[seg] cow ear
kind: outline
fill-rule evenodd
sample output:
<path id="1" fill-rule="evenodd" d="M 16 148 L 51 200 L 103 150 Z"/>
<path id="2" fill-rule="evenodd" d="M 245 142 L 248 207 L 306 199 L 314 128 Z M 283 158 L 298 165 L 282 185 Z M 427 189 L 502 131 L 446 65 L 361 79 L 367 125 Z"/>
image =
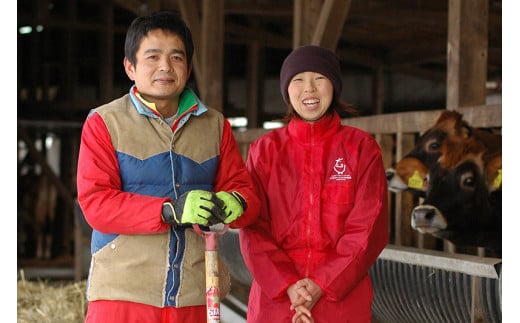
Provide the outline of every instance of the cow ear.
<path id="1" fill-rule="evenodd" d="M 462 125 L 461 130 L 461 134 L 463 138 L 468 138 L 472 136 L 472 130 L 470 126 L 468 125 Z"/>
<path id="2" fill-rule="evenodd" d="M 502 156 L 500 155 L 493 158 L 487 162 L 486 167 L 486 175 L 488 183 L 489 191 L 492 192 L 501 189 L 502 183 Z"/>
<path id="3" fill-rule="evenodd" d="M 502 185 L 502 170 L 500 169 L 497 170 L 497 175 L 493 180 L 492 186 L 490 191 L 494 191 L 500 189 Z"/>

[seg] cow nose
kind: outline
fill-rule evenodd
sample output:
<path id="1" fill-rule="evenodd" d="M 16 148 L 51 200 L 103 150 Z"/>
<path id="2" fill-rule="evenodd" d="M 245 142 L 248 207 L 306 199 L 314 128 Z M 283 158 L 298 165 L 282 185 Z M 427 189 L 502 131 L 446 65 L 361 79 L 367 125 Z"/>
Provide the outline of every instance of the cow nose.
<path id="1" fill-rule="evenodd" d="M 416 223 L 417 224 L 429 224 L 434 219 L 435 215 L 435 209 L 426 207 L 422 207 L 424 208 L 416 208 L 413 212 L 412 216 L 413 216 Z"/>
<path id="2" fill-rule="evenodd" d="M 423 204 L 418 206 L 413 209 L 411 216 L 412 227 L 417 230 L 421 232 L 432 232 L 440 230 L 445 230 L 448 226 L 447 220 L 439 209 L 432 205 L 427 205 Z"/>
<path id="3" fill-rule="evenodd" d="M 389 170 L 385 170 L 387 171 L 385 172 L 387 181 L 389 181 L 393 178 L 395 174 L 395 170 L 391 169 L 387 169 Z"/>

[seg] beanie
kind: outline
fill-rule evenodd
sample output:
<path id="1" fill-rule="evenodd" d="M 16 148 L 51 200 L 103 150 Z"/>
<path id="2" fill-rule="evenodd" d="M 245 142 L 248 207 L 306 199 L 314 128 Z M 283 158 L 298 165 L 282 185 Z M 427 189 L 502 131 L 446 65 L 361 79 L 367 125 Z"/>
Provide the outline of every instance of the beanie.
<path id="1" fill-rule="evenodd" d="M 311 45 L 307 45 L 295 49 L 286 57 L 282 65 L 280 73 L 280 88 L 283 99 L 288 105 L 290 102 L 288 92 L 288 86 L 290 81 L 296 74 L 307 71 L 320 73 L 329 79 L 333 85 L 335 97 L 339 97 L 342 89 L 342 81 L 339 61 L 335 53 L 328 49 L 319 46 Z"/>

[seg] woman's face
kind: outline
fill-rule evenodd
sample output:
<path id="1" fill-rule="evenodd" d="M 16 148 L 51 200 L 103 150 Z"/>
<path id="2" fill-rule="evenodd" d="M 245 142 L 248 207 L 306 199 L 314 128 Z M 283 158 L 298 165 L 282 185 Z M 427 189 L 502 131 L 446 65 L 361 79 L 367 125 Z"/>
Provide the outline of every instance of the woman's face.
<path id="1" fill-rule="evenodd" d="M 328 110 L 333 100 L 333 86 L 331 81 L 322 74 L 314 72 L 302 72 L 294 76 L 289 83 L 288 88 L 288 92 L 291 105 L 299 116 L 304 120 L 311 123 L 316 121 L 322 117 Z"/>

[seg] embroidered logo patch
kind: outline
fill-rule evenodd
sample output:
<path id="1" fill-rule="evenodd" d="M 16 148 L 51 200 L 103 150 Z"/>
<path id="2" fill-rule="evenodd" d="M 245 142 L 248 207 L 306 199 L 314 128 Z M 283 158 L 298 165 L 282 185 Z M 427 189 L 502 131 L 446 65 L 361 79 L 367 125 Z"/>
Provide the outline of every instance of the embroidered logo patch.
<path id="1" fill-rule="evenodd" d="M 347 168 L 343 161 L 343 158 L 337 158 L 333 167 L 334 172 L 335 173 L 330 176 L 330 181 L 342 181 L 349 180 L 351 179 L 351 175 L 347 173 L 346 175 L 345 172 Z"/>

